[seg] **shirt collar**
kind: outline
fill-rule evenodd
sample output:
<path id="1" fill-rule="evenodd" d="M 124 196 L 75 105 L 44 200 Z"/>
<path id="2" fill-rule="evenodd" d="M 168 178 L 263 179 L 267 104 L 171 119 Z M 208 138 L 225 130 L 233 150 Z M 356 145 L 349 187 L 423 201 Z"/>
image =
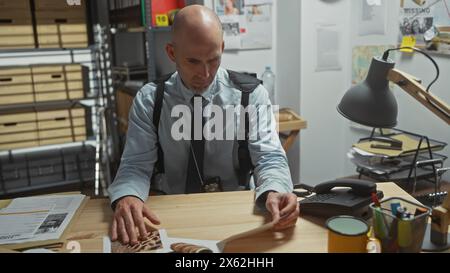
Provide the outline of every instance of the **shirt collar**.
<path id="1" fill-rule="evenodd" d="M 184 84 L 179 73 L 177 73 L 177 84 L 178 88 L 176 89 L 180 90 L 181 94 L 188 105 L 191 101 L 191 100 L 195 93 L 184 85 Z M 219 69 L 214 79 L 210 85 L 208 87 L 205 92 L 201 94 L 208 102 L 212 102 L 214 96 L 216 95 L 217 91 L 217 83 L 219 75 L 220 69 Z"/>

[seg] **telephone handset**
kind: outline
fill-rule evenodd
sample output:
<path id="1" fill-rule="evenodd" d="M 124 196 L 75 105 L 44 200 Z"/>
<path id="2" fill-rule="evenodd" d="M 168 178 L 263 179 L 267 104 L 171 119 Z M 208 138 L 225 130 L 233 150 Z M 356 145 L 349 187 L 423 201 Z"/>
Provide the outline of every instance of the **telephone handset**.
<path id="1" fill-rule="evenodd" d="M 339 180 L 334 180 L 326 182 L 321 183 L 315 186 L 313 191 L 317 194 L 322 194 L 330 192 L 333 188 L 338 187 L 349 187 L 353 193 L 359 196 L 371 196 L 371 193 L 376 191 L 376 184 L 370 181 L 353 179 L 337 179 Z"/>
<path id="2" fill-rule="evenodd" d="M 377 191 L 375 183 L 370 181 L 351 179 L 338 179 L 321 183 L 315 186 L 312 190 L 315 194 L 315 195 L 304 199 L 299 202 L 300 206 L 300 210 L 302 214 L 315 216 L 330 217 L 340 215 L 349 215 L 366 219 L 371 216 L 369 208 L 369 204 L 372 203 L 371 193 L 376 193 L 378 198 L 382 199 L 384 196 L 382 191 Z M 339 187 L 339 189 L 334 188 Z"/>

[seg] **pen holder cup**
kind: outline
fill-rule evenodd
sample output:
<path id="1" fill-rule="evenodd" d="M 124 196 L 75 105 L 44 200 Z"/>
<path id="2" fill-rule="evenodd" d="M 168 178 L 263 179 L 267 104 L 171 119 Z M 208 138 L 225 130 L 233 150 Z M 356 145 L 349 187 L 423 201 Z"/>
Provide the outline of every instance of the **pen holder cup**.
<path id="1" fill-rule="evenodd" d="M 375 206 L 373 202 L 370 206 L 372 213 L 372 224 L 375 237 L 380 241 L 381 247 L 383 253 L 417 253 L 421 251 L 428 220 L 431 210 L 430 208 L 401 198 L 389 198 L 380 202 L 380 207 Z M 397 209 L 399 207 L 402 209 Z"/>

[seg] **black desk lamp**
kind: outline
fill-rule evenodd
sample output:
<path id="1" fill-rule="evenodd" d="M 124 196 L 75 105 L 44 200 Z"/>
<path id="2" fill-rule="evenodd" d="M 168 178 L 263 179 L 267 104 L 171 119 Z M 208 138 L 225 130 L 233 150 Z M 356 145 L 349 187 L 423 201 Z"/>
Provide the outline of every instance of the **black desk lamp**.
<path id="1" fill-rule="evenodd" d="M 376 128 L 392 128 L 396 126 L 397 122 L 398 108 L 396 100 L 389 87 L 389 81 L 392 81 L 443 120 L 450 125 L 450 107 L 445 103 L 430 93 L 429 90 L 431 86 L 439 78 L 439 69 L 435 61 L 427 53 L 415 48 L 409 48 L 424 55 L 432 61 L 435 66 L 437 71 L 437 75 L 433 82 L 425 89 L 417 79 L 401 71 L 394 69 L 395 63 L 388 58 L 390 51 L 408 48 L 408 47 L 392 49 L 385 52 L 382 58 L 378 57 L 373 58 L 366 80 L 347 91 L 337 108 L 338 112 L 345 117 L 350 120 L 363 125 Z"/>

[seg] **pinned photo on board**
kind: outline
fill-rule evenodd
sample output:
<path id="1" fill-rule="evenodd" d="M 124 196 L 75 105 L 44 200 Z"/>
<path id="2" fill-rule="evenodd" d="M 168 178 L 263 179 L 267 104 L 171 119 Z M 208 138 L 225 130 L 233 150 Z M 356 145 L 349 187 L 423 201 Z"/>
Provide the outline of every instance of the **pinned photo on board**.
<path id="1" fill-rule="evenodd" d="M 215 0 L 215 10 L 218 16 L 243 15 L 243 0 Z"/>

